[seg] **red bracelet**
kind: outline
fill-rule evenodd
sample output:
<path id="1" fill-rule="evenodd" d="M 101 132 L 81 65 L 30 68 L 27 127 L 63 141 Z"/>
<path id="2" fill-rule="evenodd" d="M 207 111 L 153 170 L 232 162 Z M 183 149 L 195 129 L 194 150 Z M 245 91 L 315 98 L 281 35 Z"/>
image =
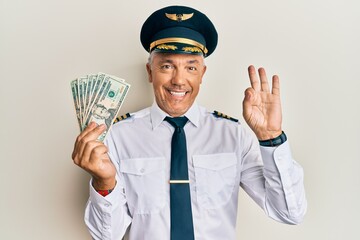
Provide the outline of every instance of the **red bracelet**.
<path id="1" fill-rule="evenodd" d="M 96 190 L 98 193 L 104 197 L 111 193 L 113 190 L 114 189 L 109 189 L 111 190 Z"/>

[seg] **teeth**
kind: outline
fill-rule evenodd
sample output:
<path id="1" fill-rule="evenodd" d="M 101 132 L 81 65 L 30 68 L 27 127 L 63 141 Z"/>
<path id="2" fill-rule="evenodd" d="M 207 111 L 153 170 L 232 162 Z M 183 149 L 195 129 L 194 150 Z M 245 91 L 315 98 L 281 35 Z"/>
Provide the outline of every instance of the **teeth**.
<path id="1" fill-rule="evenodd" d="M 186 92 L 176 92 L 170 91 L 170 92 L 172 95 L 182 97 L 180 96 L 185 96 Z"/>

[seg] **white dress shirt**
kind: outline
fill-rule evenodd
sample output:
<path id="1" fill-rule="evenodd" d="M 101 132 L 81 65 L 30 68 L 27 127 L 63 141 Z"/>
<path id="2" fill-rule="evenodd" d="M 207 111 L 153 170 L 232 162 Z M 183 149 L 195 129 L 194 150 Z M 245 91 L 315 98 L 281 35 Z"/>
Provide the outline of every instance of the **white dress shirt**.
<path id="1" fill-rule="evenodd" d="M 290 224 L 298 224 L 302 219 L 306 210 L 306 201 L 303 183 L 303 172 L 301 166 L 292 159 L 288 141 L 277 147 L 260 147 L 253 133 L 249 132 L 239 123 L 226 119 L 216 117 L 195 103 L 185 115 L 189 120 L 184 129 L 187 141 L 188 163 L 193 221 L 196 240 L 235 240 L 239 185 L 263 209 L 268 216 L 278 221 Z M 97 193 L 90 184 L 90 195 L 85 214 L 85 221 L 93 238 L 104 240 L 119 240 L 126 234 L 129 240 L 170 240 L 170 210 L 169 189 L 171 142 L 174 128 L 163 119 L 168 115 L 155 104 L 152 106 L 134 114 L 129 118 L 115 124 L 110 131 L 105 142 L 109 149 L 109 155 L 117 170 L 117 184 L 112 193 L 105 197 Z"/>

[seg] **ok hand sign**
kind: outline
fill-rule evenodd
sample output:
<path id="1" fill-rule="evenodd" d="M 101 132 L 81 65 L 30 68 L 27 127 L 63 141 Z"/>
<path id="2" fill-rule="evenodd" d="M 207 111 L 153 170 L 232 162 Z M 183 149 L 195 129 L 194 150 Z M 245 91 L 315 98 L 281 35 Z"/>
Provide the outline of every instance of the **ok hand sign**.
<path id="1" fill-rule="evenodd" d="M 248 70 L 251 86 L 245 90 L 245 96 L 243 102 L 243 117 L 247 123 L 254 132 L 259 140 L 266 140 L 274 138 L 280 135 L 282 132 L 281 123 L 282 125 L 282 115 L 280 97 L 280 88 L 279 79 L 277 75 L 272 76 L 272 85 L 271 92 L 264 67 L 258 69 L 259 78 L 253 65 L 251 65 Z"/>

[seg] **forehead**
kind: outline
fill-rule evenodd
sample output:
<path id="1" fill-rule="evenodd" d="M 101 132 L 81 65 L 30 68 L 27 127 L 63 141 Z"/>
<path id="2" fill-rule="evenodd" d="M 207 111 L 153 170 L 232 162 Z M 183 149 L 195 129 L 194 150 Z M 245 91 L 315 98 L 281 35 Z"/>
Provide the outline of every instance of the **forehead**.
<path id="1" fill-rule="evenodd" d="M 154 62 L 184 62 L 189 63 L 187 62 L 193 63 L 197 63 L 201 64 L 205 61 L 204 60 L 203 56 L 199 55 L 189 54 L 181 54 L 163 53 L 155 52 L 151 54 L 153 54 L 153 58 Z"/>

